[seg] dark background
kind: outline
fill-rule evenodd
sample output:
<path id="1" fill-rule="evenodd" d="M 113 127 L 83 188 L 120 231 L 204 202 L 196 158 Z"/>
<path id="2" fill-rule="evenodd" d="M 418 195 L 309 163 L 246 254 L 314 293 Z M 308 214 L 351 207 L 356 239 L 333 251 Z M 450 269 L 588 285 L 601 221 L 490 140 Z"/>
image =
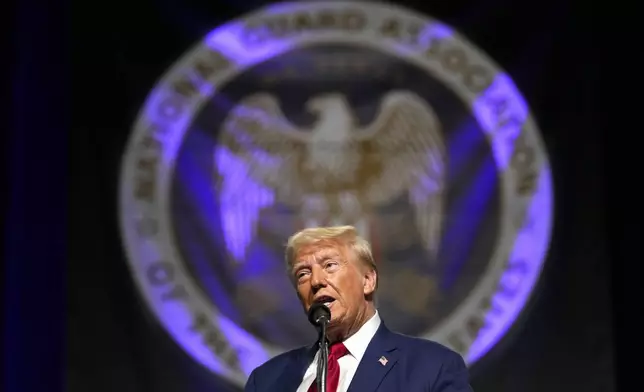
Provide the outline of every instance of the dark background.
<path id="1" fill-rule="evenodd" d="M 36 12 L 21 6 L 14 21 L 20 41 L 11 83 L 15 107 L 9 121 L 12 131 L 4 145 L 11 192 L 6 192 L 5 256 L 4 326 L 3 391 L 51 390 L 64 374 L 67 391 L 235 391 L 189 358 L 169 337 L 141 305 L 125 262 L 117 227 L 116 194 L 121 153 L 133 121 L 148 92 L 160 75 L 208 30 L 267 2 L 139 0 L 79 4 L 73 9 L 71 72 L 63 65 L 67 59 L 54 49 L 52 36 L 71 17 L 57 10 Z M 599 53 L 604 44 L 596 30 L 603 10 L 589 2 L 553 1 L 530 3 L 507 0 L 479 1 L 398 1 L 457 28 L 507 70 L 530 105 L 542 131 L 551 159 L 556 192 L 554 237 L 540 289 L 527 316 L 487 358 L 471 370 L 474 391 L 615 391 L 614 347 L 624 336 L 614 338 L 613 320 L 621 321 L 625 285 L 610 282 L 635 273 L 613 265 L 620 252 L 608 248 L 605 204 L 607 151 L 600 129 L 600 72 L 609 59 Z M 64 302 L 57 293 L 66 291 L 66 318 L 61 318 Z M 65 330 L 65 345 L 54 343 Z M 61 106 L 69 95 L 71 112 Z M 66 362 L 53 359 L 64 350 Z M 71 116 L 71 127 L 63 124 L 67 115 Z"/>

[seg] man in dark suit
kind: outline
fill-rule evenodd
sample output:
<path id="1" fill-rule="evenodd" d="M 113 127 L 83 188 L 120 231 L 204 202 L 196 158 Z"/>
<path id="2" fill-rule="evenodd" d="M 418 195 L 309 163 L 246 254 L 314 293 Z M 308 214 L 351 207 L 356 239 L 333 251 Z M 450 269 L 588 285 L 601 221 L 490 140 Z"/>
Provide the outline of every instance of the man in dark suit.
<path id="1" fill-rule="evenodd" d="M 287 268 L 305 312 L 317 301 L 326 304 L 331 312 L 331 319 L 327 329 L 327 337 L 330 343 L 327 388 L 329 392 L 365 392 L 384 391 L 419 392 L 471 392 L 468 371 L 461 356 L 438 343 L 394 333 L 388 329 L 380 318 L 374 302 L 378 279 L 377 269 L 372 254 L 370 244 L 358 235 L 356 229 L 350 226 L 305 229 L 292 236 L 288 241 L 286 255 Z M 252 371 L 245 388 L 245 392 L 316 392 L 316 366 L 318 354 L 316 344 L 280 354 Z"/>

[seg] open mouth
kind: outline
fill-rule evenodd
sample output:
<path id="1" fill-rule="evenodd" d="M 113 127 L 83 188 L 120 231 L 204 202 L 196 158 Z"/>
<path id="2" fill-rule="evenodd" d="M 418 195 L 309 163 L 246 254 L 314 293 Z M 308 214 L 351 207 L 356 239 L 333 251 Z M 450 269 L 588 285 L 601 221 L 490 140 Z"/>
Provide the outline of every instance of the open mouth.
<path id="1" fill-rule="evenodd" d="M 325 306 L 330 307 L 335 300 L 333 297 L 327 296 L 321 296 L 317 298 L 316 298 L 314 302 L 317 303 L 323 303 Z"/>

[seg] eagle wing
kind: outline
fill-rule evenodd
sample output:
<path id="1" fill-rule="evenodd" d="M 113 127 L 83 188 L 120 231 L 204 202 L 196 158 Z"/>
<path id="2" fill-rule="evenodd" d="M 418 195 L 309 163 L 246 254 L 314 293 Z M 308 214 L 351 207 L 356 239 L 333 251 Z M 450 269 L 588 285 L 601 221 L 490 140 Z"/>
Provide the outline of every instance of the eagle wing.
<path id="1" fill-rule="evenodd" d="M 258 93 L 244 99 L 232 109 L 224 121 L 219 134 L 219 142 L 214 152 L 215 180 L 221 211 L 222 223 L 225 229 L 227 246 L 231 254 L 239 261 L 245 259 L 247 247 L 255 236 L 259 214 L 264 207 L 269 206 L 279 200 L 297 200 L 303 192 L 299 172 L 301 159 L 305 153 L 308 134 L 296 128 L 287 120 L 274 97 L 265 93 Z"/>
<path id="2" fill-rule="evenodd" d="M 235 155 L 243 159 L 249 167 L 249 175 L 256 181 L 274 189 L 286 199 L 291 199 L 301 195 L 298 178 L 300 174 L 301 162 L 306 152 L 306 146 L 310 138 L 308 133 L 293 126 L 287 119 L 281 110 L 277 101 L 273 96 L 266 93 L 257 93 L 244 99 L 233 109 L 225 120 L 220 135 L 220 146 L 224 146 Z"/>
<path id="3" fill-rule="evenodd" d="M 371 205 L 381 205 L 407 192 L 410 202 L 414 208 L 416 224 L 427 250 L 434 255 L 438 250 L 441 234 L 444 204 L 445 172 L 446 154 L 441 125 L 435 112 L 424 100 L 415 94 L 407 91 L 394 91 L 387 95 L 381 106 L 382 110 L 376 120 L 366 129 L 356 132 L 356 138 L 363 155 L 362 185 L 363 195 Z"/>

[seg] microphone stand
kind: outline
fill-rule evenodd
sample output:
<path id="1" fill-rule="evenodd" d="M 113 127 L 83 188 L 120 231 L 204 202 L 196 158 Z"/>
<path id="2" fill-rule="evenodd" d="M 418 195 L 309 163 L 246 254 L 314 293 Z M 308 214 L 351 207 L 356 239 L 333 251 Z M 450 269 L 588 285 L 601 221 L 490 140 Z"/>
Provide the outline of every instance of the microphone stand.
<path id="1" fill-rule="evenodd" d="M 318 358 L 316 384 L 317 382 L 317 392 L 328 392 L 326 387 L 327 383 L 328 362 L 329 348 L 328 341 L 326 337 L 326 329 L 328 321 L 326 317 L 322 317 L 319 324 L 320 328 L 320 333 L 318 345 L 320 350 L 320 354 Z"/>

